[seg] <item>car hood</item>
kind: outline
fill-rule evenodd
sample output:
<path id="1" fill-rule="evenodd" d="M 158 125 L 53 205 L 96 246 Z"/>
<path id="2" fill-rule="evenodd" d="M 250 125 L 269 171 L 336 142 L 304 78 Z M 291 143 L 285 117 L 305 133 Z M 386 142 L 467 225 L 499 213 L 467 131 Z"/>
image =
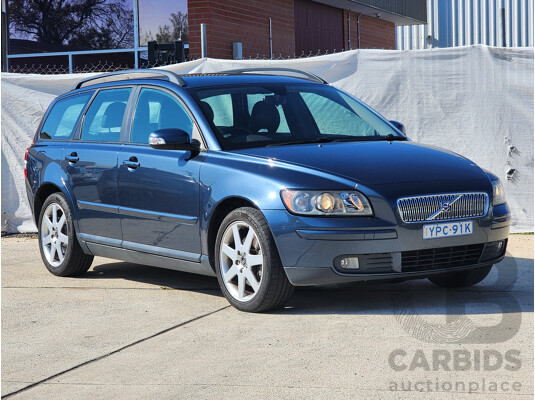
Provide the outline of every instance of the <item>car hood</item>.
<path id="1" fill-rule="evenodd" d="M 232 151 L 241 154 L 270 159 L 323 171 L 335 175 L 347 178 L 363 184 L 370 185 L 447 180 L 469 180 L 485 178 L 485 173 L 475 163 L 457 154 L 439 148 L 408 141 L 374 141 L 372 142 L 349 142 L 318 144 L 306 144 L 245 149 Z"/>

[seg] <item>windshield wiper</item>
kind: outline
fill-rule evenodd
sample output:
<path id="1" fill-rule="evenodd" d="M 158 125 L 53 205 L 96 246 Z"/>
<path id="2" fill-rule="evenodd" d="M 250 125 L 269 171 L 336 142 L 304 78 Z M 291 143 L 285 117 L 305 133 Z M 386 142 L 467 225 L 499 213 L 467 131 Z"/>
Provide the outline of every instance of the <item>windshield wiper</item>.
<path id="1" fill-rule="evenodd" d="M 391 134 L 386 135 L 388 136 L 379 136 L 374 139 L 375 140 L 395 141 L 406 141 L 407 139 L 407 138 L 403 136 L 399 136 Z"/>
<path id="2" fill-rule="evenodd" d="M 371 136 L 348 136 L 344 137 L 339 137 L 332 140 L 334 142 L 343 142 L 362 141 L 367 141 L 374 140 L 375 137 Z"/>
<path id="3" fill-rule="evenodd" d="M 407 140 L 407 138 L 390 134 L 386 136 L 343 136 L 324 137 L 305 139 L 284 142 L 272 143 L 266 145 L 266 147 L 281 146 L 301 144 L 325 143 L 338 142 L 368 141 L 386 140 L 389 141 L 402 141 Z"/>
<path id="4" fill-rule="evenodd" d="M 266 147 L 281 146 L 289 145 L 302 144 L 322 143 L 326 143 L 335 141 L 337 139 L 333 138 L 320 137 L 320 138 L 303 139 L 301 140 L 291 141 L 285 142 L 273 143 L 266 145 Z"/>

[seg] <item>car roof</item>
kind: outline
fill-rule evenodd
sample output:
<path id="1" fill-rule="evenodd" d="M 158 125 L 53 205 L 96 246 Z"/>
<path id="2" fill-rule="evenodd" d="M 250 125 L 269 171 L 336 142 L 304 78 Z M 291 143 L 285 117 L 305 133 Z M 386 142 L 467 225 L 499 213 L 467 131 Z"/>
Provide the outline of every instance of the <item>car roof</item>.
<path id="1" fill-rule="evenodd" d="M 186 83 L 186 87 L 191 88 L 225 85 L 250 84 L 275 83 L 289 84 L 304 83 L 317 83 L 303 78 L 279 75 L 271 74 L 240 74 L 227 73 L 223 74 L 192 74 L 180 75 Z"/>
<path id="2" fill-rule="evenodd" d="M 308 72 L 293 69 L 279 68 L 249 68 L 213 73 L 204 73 L 184 74 L 180 75 L 167 70 L 157 69 L 145 69 L 117 71 L 89 77 L 78 82 L 73 89 L 92 88 L 125 82 L 137 84 L 150 80 L 154 82 L 166 78 L 168 82 L 184 87 L 194 88 L 224 85 L 274 83 L 291 84 L 309 82 L 320 84 L 326 84 L 327 82 L 321 78 Z M 101 83 L 94 83 L 100 79 Z M 145 78 L 141 78 L 144 73 Z"/>

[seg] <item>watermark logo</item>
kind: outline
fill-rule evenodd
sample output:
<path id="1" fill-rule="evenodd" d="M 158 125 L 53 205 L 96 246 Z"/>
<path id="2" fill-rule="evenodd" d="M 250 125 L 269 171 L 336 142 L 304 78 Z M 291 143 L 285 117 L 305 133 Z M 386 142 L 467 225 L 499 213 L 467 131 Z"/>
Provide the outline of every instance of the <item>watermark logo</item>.
<path id="1" fill-rule="evenodd" d="M 520 357 L 520 350 L 512 349 L 502 352 L 492 349 L 477 350 L 459 349 L 451 350 L 439 349 L 435 349 L 426 353 L 422 348 L 410 353 L 402 349 L 396 349 L 391 352 L 388 359 L 389 365 L 391 369 L 398 372 L 403 371 L 484 371 L 488 372 L 503 369 L 511 372 L 520 370 L 522 363 Z"/>
<path id="2" fill-rule="evenodd" d="M 425 316 L 425 304 L 414 300 L 415 295 L 410 291 L 393 293 L 391 299 L 396 319 L 406 332 L 413 337 L 428 343 L 443 343 L 480 344 L 503 343 L 515 336 L 520 329 L 522 316 L 520 304 L 516 297 L 507 290 L 514 285 L 518 277 L 518 267 L 513 257 L 508 257 L 498 268 L 494 267 L 495 272 L 488 277 L 494 276 L 495 280 L 490 289 L 488 284 L 479 291 L 472 289 L 437 289 L 430 294 L 436 297 L 443 296 L 439 314 L 445 315 L 445 322 L 441 323 L 430 322 Z M 500 317 L 500 321 L 490 326 L 480 326 L 475 323 L 473 317 L 468 310 L 469 306 L 476 304 L 481 313 L 491 313 Z"/>
<path id="3" fill-rule="evenodd" d="M 407 351 L 403 349 L 395 349 L 389 354 L 388 361 L 389 367 L 395 372 L 437 372 L 441 371 L 454 372 L 463 372 L 458 376 L 471 376 L 465 372 L 472 371 L 491 373 L 497 371 L 503 371 L 506 377 L 507 373 L 519 371 L 522 367 L 521 354 L 520 350 L 511 349 L 504 352 L 493 349 L 474 350 L 462 349 L 449 350 L 443 349 L 426 350 L 422 349 L 417 349 L 413 351 Z M 455 380 L 438 378 L 422 380 L 407 379 L 391 380 L 388 384 L 388 391 L 397 391 L 409 392 L 413 391 L 430 393 L 435 392 L 491 393 L 512 394 L 522 391 L 522 383 L 518 381 L 502 380 L 483 376 L 476 379 L 466 380 Z"/>
<path id="4" fill-rule="evenodd" d="M 434 380 L 421 380 L 413 381 L 409 380 L 391 381 L 389 385 L 389 390 L 394 392 L 413 392 L 413 391 L 430 393 L 435 392 L 483 393 L 494 394 L 514 395 L 516 392 L 522 392 L 522 383 L 518 381 L 496 380 L 483 378 L 476 380 L 466 381 L 460 380 L 456 381 L 450 380 L 442 380 L 437 378 Z"/>

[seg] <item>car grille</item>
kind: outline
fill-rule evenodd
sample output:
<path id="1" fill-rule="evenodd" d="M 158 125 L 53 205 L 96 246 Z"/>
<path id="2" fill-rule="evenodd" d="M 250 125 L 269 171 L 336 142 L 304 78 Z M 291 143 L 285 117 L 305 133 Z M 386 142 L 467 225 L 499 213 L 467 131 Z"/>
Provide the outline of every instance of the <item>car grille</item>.
<path id="1" fill-rule="evenodd" d="M 431 249 L 402 252 L 402 272 L 412 272 L 459 267 L 477 264 L 480 258 L 484 248 L 485 244 L 476 244 L 474 245 L 469 245 Z"/>
<path id="2" fill-rule="evenodd" d="M 458 194 L 447 194 L 402 198 L 397 201 L 399 213 L 403 221 L 409 223 L 449 220 L 463 218 L 478 217 L 486 215 L 488 210 L 488 197 L 486 193 L 462 193 Z"/>

